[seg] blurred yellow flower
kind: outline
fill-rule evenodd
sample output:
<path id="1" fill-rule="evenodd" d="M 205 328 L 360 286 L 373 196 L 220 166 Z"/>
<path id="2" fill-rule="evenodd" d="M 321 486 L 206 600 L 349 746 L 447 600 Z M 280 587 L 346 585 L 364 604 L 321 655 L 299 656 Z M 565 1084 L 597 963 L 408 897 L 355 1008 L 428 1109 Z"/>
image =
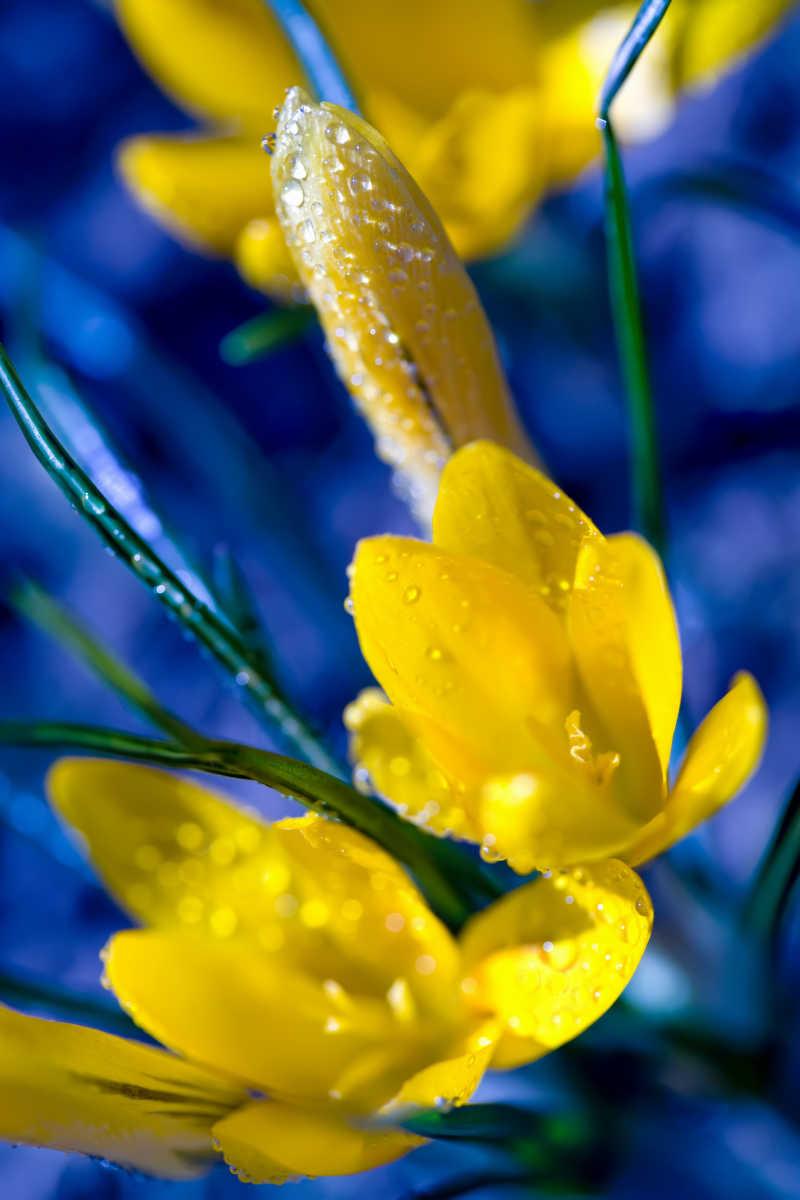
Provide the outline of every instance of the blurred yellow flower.
<path id="1" fill-rule="evenodd" d="M 172 1179 L 188 1178 L 204 1172 L 221 1153 L 240 1178 L 255 1182 L 358 1172 L 399 1157 L 421 1141 L 391 1123 L 409 1106 L 464 1103 L 487 1068 L 531 1061 L 576 1036 L 614 1002 L 634 972 L 649 937 L 653 909 L 640 879 L 621 862 L 608 861 L 553 874 L 522 887 L 471 919 L 456 940 L 432 913 L 403 870 L 384 851 L 345 826 L 313 815 L 267 825 L 212 793 L 166 773 L 107 761 L 65 760 L 49 776 L 51 800 L 88 847 L 100 875 L 124 907 L 149 928 L 116 934 L 104 953 L 106 981 L 137 1024 L 181 1057 L 89 1029 L 25 1016 L 0 1007 L 0 1137 L 15 1142 L 78 1150 Z"/>
<path id="2" fill-rule="evenodd" d="M 459 254 L 468 258 L 493 253 L 515 234 L 541 193 L 573 177 L 598 151 L 593 115 L 597 89 L 636 6 L 591 0 L 482 0 L 374 0 L 367 5 L 345 0 L 306 0 L 356 89 L 367 118 L 380 129 L 434 204 Z M 248 282 L 281 299 L 296 294 L 296 279 L 277 230 L 269 178 L 257 147 L 286 88 L 303 82 L 303 71 L 264 0 L 116 0 L 120 24 L 143 63 L 177 102 L 209 124 L 205 135 L 138 136 L 122 145 L 119 166 L 138 200 L 178 236 L 199 247 L 234 257 Z M 767 33 L 791 5 L 790 0 L 765 0 L 744 10 L 738 0 L 674 0 L 660 30 L 615 108 L 619 130 L 631 137 L 651 136 L 669 120 L 677 91 L 707 81 Z"/>
<path id="3" fill-rule="evenodd" d="M 615 855 L 634 865 L 664 850 L 734 796 L 757 766 L 766 733 L 766 704 L 752 676 L 741 674 L 695 732 L 673 785 L 668 785 L 668 767 L 682 690 L 682 663 L 675 618 L 659 558 L 646 542 L 629 532 L 604 538 L 585 514 L 545 476 L 495 445 L 481 441 L 458 451 L 445 467 L 433 521 L 433 545 L 391 536 L 366 539 L 357 550 L 350 589 L 361 650 L 386 695 L 369 689 L 346 711 L 354 758 L 402 814 L 432 829 L 480 843 L 487 858 L 504 858 L 520 873 Z"/>

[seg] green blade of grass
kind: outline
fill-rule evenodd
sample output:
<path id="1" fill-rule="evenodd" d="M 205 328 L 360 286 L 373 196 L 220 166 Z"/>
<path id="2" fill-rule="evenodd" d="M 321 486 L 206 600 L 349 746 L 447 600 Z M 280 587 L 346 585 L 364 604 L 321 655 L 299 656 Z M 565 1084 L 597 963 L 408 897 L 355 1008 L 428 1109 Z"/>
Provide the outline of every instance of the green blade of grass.
<path id="1" fill-rule="evenodd" d="M 283 744 L 291 746 L 312 764 L 335 775 L 342 774 L 342 768 L 284 696 L 273 680 L 262 674 L 231 625 L 185 588 L 178 578 L 155 552 L 148 542 L 135 532 L 124 518 L 66 450 L 47 423 L 21 382 L 4 348 L 0 344 L 0 388 L 32 451 L 62 492 L 106 544 L 173 615 L 189 634 L 204 646 L 236 682 L 260 719 L 276 730 Z"/>
<path id="2" fill-rule="evenodd" d="M 662 477 L 653 398 L 639 298 L 629 210 L 622 162 L 610 121 L 606 118 L 601 124 L 606 156 L 605 182 L 609 288 L 614 326 L 631 423 L 634 521 L 636 525 L 663 557 L 666 539 Z"/>
<path id="3" fill-rule="evenodd" d="M 666 12 L 671 0 L 646 0 L 641 5 L 611 64 L 598 100 L 598 126 L 602 132 L 606 160 L 605 187 L 606 234 L 608 257 L 609 289 L 614 327 L 631 423 L 634 519 L 637 526 L 663 557 L 666 538 L 666 529 L 658 438 L 637 279 L 628 199 L 623 167 L 610 116 L 610 107 Z"/>

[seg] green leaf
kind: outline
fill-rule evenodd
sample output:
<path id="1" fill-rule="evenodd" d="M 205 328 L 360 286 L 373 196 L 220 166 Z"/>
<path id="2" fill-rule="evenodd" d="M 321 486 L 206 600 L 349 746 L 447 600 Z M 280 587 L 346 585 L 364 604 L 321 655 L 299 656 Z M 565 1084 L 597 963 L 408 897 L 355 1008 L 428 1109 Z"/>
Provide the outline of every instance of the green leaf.
<path id="1" fill-rule="evenodd" d="M 316 321 L 316 312 L 311 306 L 304 305 L 296 308 L 278 309 L 256 317 L 238 326 L 225 336 L 219 345 L 220 355 L 224 361 L 233 366 L 247 365 L 287 347 L 299 340 Z"/>
<path id="2" fill-rule="evenodd" d="M 342 774 L 342 767 L 291 705 L 273 680 L 262 674 L 233 627 L 188 590 L 148 543 L 134 531 L 122 515 L 70 455 L 51 429 L 21 382 L 4 348 L 0 344 L 0 388 L 31 449 L 60 489 L 104 542 L 173 615 L 190 635 L 204 645 L 233 678 L 259 718 L 276 730 L 283 743 L 291 746 L 311 763 L 334 774 Z"/>

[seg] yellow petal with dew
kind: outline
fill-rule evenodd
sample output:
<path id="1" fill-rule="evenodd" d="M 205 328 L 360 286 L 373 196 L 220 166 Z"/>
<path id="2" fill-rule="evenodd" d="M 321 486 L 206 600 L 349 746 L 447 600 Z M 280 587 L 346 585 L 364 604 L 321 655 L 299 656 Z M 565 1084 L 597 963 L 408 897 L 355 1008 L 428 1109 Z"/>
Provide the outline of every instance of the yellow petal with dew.
<path id="1" fill-rule="evenodd" d="M 660 759 L 641 678 L 637 672 L 640 624 L 632 608 L 639 592 L 630 587 L 635 564 L 634 537 L 613 545 L 600 537 L 587 539 L 578 555 L 572 596 L 567 612 L 567 625 L 576 661 L 593 712 L 584 716 L 591 728 L 596 751 L 620 754 L 620 760 L 615 777 L 616 794 L 629 816 L 643 824 L 654 816 L 665 800 L 665 769 Z M 665 680 L 665 687 L 672 695 L 672 680 Z"/>
<path id="2" fill-rule="evenodd" d="M 107 981 L 136 1023 L 166 1045 L 248 1086 L 285 1097 L 325 1100 L 331 1091 L 341 1091 L 341 1079 L 362 1058 L 368 1066 L 346 1097 L 351 1106 L 369 1109 L 390 1099 L 410 1071 L 426 1062 L 422 1032 L 415 1024 L 398 1022 L 386 997 L 350 993 L 337 979 L 327 980 L 295 969 L 279 955 L 255 955 L 234 944 L 209 944 L 183 935 L 130 930 L 114 936 L 106 952 Z"/>
<path id="3" fill-rule="evenodd" d="M 247 1101 L 247 1093 L 198 1067 L 181 1062 L 163 1051 L 87 1028 L 23 1015 L 0 1006 L 0 1138 L 12 1142 L 78 1152 L 109 1160 L 129 1168 L 171 1179 L 188 1179 L 204 1174 L 216 1158 L 211 1141 L 211 1127 L 230 1110 Z"/>
<path id="4" fill-rule="evenodd" d="M 548 605 L 559 613 L 564 610 L 572 587 L 577 557 L 584 538 L 600 536 L 592 521 L 547 477 L 506 450 L 490 442 L 481 441 L 462 448 L 450 460 L 444 469 L 433 519 L 433 543 L 450 552 L 471 555 L 510 572 L 537 589 Z"/>
<path id="5" fill-rule="evenodd" d="M 357 549 L 351 587 L 357 633 L 364 656 L 388 697 L 401 709 L 424 714 L 469 744 L 475 757 L 485 762 L 490 770 L 524 770 L 542 756 L 540 737 L 552 733 L 562 745 L 564 716 L 570 709 L 572 680 L 571 665 L 561 622 L 536 592 L 514 576 L 478 559 L 449 554 L 422 542 L 389 536 L 367 539 Z"/>
<path id="6" fill-rule="evenodd" d="M 304 1107 L 268 1100 L 253 1102 L 219 1122 L 214 1129 L 214 1136 L 229 1166 L 244 1180 L 255 1183 L 280 1183 L 288 1178 L 349 1175 L 368 1170 L 394 1160 L 420 1144 L 422 1140 L 410 1134 L 382 1128 L 373 1129 L 355 1123 L 333 1105 L 318 1108 Z"/>
<path id="7" fill-rule="evenodd" d="M 366 771 L 376 791 L 390 800 L 401 815 L 440 835 L 452 835 L 479 842 L 482 836 L 476 818 L 482 772 L 480 764 L 474 764 L 468 746 L 424 717 L 397 710 L 378 689 L 366 689 L 345 711 L 345 723 L 351 734 L 350 753 L 358 768 Z"/>
<path id="8" fill-rule="evenodd" d="M 632 977 L 649 939 L 653 916 L 651 901 L 638 875 L 618 860 L 608 860 L 549 873 L 507 895 L 471 919 L 462 934 L 465 977 L 461 987 L 477 1010 L 502 1019 L 505 1033 L 494 1054 L 493 1066 L 508 1067 L 531 1061 L 580 1034 L 612 1005 Z"/>
<path id="9" fill-rule="evenodd" d="M 189 110 L 220 120 L 241 122 L 259 136 L 267 131 L 272 109 L 282 100 L 285 89 L 303 80 L 303 72 L 268 5 L 258 0 L 175 0 L 116 0 L 116 11 L 121 27 L 145 67 L 177 102 Z"/>
<path id="10" fill-rule="evenodd" d="M 301 279 L 320 316 L 337 370 L 375 433 L 377 454 L 397 468 L 409 489 L 411 502 L 420 516 L 429 517 L 442 464 L 453 448 L 480 437 L 489 437 L 529 457 L 532 452 L 514 412 L 492 334 L 472 284 L 427 199 L 377 131 L 352 114 L 329 104 L 313 105 L 302 91 L 293 88 L 282 107 L 272 163 L 277 212 Z"/>
<path id="11" fill-rule="evenodd" d="M 174 135 L 135 137 L 124 142 L 118 150 L 117 165 L 125 182 L 140 205 L 180 240 L 203 251 L 228 255 L 232 253 L 243 226 L 252 220 L 274 213 L 271 177 L 268 162 L 256 137 Z"/>
<path id="12" fill-rule="evenodd" d="M 749 673 L 743 672 L 736 677 L 730 690 L 709 712 L 691 739 L 683 763 L 664 810 L 642 832 L 641 836 L 624 856 L 634 865 L 654 857 L 685 836 L 735 796 L 756 769 L 762 754 L 767 732 L 768 712 L 764 698 L 755 680 Z"/>
<path id="13" fill-rule="evenodd" d="M 302 303 L 305 295 L 292 259 L 287 248 L 277 217 L 269 216 L 249 221 L 240 232 L 235 244 L 235 260 L 240 273 L 247 284 L 257 290 L 265 293 L 281 304 Z"/>

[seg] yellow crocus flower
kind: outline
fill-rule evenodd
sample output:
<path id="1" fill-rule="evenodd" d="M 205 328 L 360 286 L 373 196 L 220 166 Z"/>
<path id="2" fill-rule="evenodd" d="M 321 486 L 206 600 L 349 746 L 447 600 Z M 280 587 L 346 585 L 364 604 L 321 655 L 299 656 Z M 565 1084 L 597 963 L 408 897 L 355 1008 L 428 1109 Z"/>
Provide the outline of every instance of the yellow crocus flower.
<path id="1" fill-rule="evenodd" d="M 459 254 L 468 258 L 494 253 L 515 234 L 541 193 L 572 178 L 599 150 L 593 118 L 597 89 L 636 6 L 581 0 L 484 0 L 376 0 L 367 5 L 345 0 L 306 0 L 357 91 L 367 118 L 379 128 L 432 200 Z M 138 199 L 175 234 L 202 248 L 233 256 L 247 281 L 281 299 L 297 295 L 297 280 L 277 228 L 269 178 L 257 147 L 286 88 L 303 81 L 303 71 L 264 0 L 116 0 L 120 24 L 143 63 L 177 102 L 209 123 L 208 134 L 135 137 L 122 145 L 119 166 Z M 615 109 L 619 129 L 630 136 L 651 136 L 669 120 L 677 90 L 708 81 L 766 34 L 791 5 L 789 0 L 765 0 L 744 10 L 738 0 L 674 0 L 657 36 Z"/>
<path id="2" fill-rule="evenodd" d="M 106 982 L 137 1024 L 174 1054 L 88 1029 L 22 1015 L 0 1006 L 0 1137 L 15 1142 L 82 1151 L 168 1178 L 189 1178 L 206 1170 L 220 1154 L 241 1178 L 256 1182 L 358 1172 L 399 1157 L 421 1141 L 397 1127 L 396 1120 L 410 1106 L 465 1102 L 488 1067 L 530 1062 L 574 1037 L 612 1005 L 634 972 L 649 937 L 652 919 L 650 900 L 637 874 L 620 862 L 608 861 L 554 873 L 525 885 L 472 918 L 456 939 L 434 916 L 402 868 L 382 850 L 346 826 L 312 815 L 271 825 L 203 788 L 161 771 L 98 760 L 62 760 L 49 775 L 50 800 L 85 843 L 103 880 L 128 912 L 147 927 L 115 934 L 104 953 Z"/>
<path id="3" fill-rule="evenodd" d="M 768 715 L 755 679 L 743 673 L 695 731 L 672 787 L 668 782 L 668 768 L 682 689 L 682 663 L 674 612 L 659 558 L 647 543 L 630 532 L 605 538 L 582 511 L 544 475 L 492 443 L 477 442 L 458 451 L 445 466 L 433 520 L 433 544 L 391 536 L 368 538 L 357 548 L 351 586 L 356 628 L 363 653 L 386 695 L 369 689 L 347 711 L 354 757 L 403 814 L 437 831 L 481 843 L 487 858 L 504 858 L 520 873 L 614 855 L 634 865 L 666 849 L 731 798 L 755 769 L 763 747 Z"/>

